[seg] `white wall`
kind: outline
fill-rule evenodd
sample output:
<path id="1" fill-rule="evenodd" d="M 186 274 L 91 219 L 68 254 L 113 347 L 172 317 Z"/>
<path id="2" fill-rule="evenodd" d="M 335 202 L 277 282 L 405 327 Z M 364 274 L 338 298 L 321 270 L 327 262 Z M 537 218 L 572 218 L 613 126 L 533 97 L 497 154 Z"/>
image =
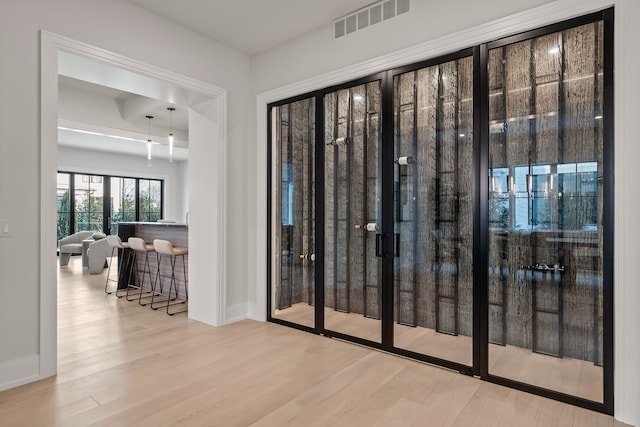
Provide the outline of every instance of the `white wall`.
<path id="1" fill-rule="evenodd" d="M 640 3 L 635 0 L 584 0 L 520 1 L 494 0 L 482 2 L 468 1 L 431 2 L 411 1 L 412 12 L 333 41 L 331 25 L 252 58 L 251 67 L 252 94 L 258 96 L 257 105 L 250 122 L 256 145 L 250 152 L 256 173 L 246 178 L 255 180 L 256 186 L 247 196 L 248 206 L 255 205 L 251 234 L 256 233 L 255 257 L 256 263 L 255 273 L 249 279 L 256 284 L 249 291 L 250 317 L 264 320 L 266 299 L 264 282 L 266 273 L 265 233 L 266 201 L 263 190 L 266 174 L 266 114 L 265 103 L 346 81 L 378 71 L 416 61 L 580 15 L 616 4 L 615 88 L 616 108 L 615 267 L 614 276 L 615 300 L 615 414 L 618 419 L 634 425 L 640 425 L 640 345 L 640 335 L 637 331 L 640 324 L 640 295 L 635 268 L 640 229 L 637 225 L 637 213 L 640 208 L 640 196 L 635 186 L 637 161 L 640 156 L 640 145 L 636 143 L 636 121 L 640 111 L 638 73 L 640 61 L 636 51 L 639 38 Z"/>
<path id="2" fill-rule="evenodd" d="M 0 238 L 0 326 L 0 389 L 37 378 L 37 359 L 39 355 L 39 276 L 39 255 L 40 169 L 39 165 L 40 143 L 40 30 L 45 30 L 200 81 L 226 89 L 228 94 L 227 126 L 230 158 L 228 173 L 229 193 L 245 194 L 242 155 L 246 151 L 249 74 L 249 57 L 141 9 L 123 0 L 97 1 L 75 0 L 3 0 L 0 16 L 0 125 L 0 218 L 11 224 L 11 236 Z M 243 253 L 233 253 L 235 246 L 229 249 L 227 273 L 231 289 L 227 293 L 230 305 L 246 300 L 246 276 Z M 248 241 L 244 200 L 231 198 L 225 207 L 229 221 L 228 227 L 238 242 Z M 211 203 L 210 209 L 221 209 Z"/>
<path id="3" fill-rule="evenodd" d="M 162 179 L 165 183 L 165 197 L 164 202 L 165 210 L 163 218 L 172 219 L 179 223 L 184 223 L 188 205 L 188 197 L 184 197 L 188 192 L 185 179 L 186 170 L 185 161 L 171 163 L 166 160 L 158 159 L 152 162 L 152 166 L 147 166 L 147 159 L 143 157 L 136 157 L 119 154 L 61 146 L 58 146 L 58 171 L 73 172 L 156 179 Z"/>

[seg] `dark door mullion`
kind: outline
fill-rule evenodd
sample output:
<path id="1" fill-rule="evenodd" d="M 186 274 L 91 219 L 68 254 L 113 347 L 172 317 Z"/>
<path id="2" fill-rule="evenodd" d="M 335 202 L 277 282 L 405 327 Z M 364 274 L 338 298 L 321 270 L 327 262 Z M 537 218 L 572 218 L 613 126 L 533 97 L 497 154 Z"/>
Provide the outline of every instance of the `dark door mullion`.
<path id="1" fill-rule="evenodd" d="M 76 208 L 75 199 L 75 173 L 69 173 L 69 198 L 70 196 L 69 205 L 69 235 L 73 234 L 77 231 L 75 225 L 75 216 L 76 218 L 75 212 Z"/>
<path id="2" fill-rule="evenodd" d="M 315 329 L 316 333 L 320 333 L 324 330 L 325 282 L 325 190 L 325 151 L 324 130 L 325 126 L 324 117 L 324 98 L 319 92 L 315 97 L 315 233 L 314 237 L 315 245 L 315 316 Z"/>
<path id="3" fill-rule="evenodd" d="M 474 109 L 473 126 L 474 132 L 473 173 L 475 177 L 473 187 L 473 293 L 473 373 L 484 378 L 488 375 L 489 316 L 488 273 L 489 264 L 488 251 L 489 247 L 488 236 L 489 223 L 488 212 L 488 177 L 487 173 L 489 166 L 489 97 L 488 78 L 488 46 L 484 44 L 474 48 Z"/>
<path id="4" fill-rule="evenodd" d="M 393 102 L 394 91 L 392 70 L 383 74 L 381 85 L 382 135 L 380 147 L 381 185 L 381 231 L 383 240 L 382 275 L 381 281 L 382 287 L 382 348 L 388 351 L 393 350 L 394 340 L 394 315 L 394 254 L 392 238 L 394 234 L 394 135 Z"/>
<path id="5" fill-rule="evenodd" d="M 111 186 L 110 185 L 111 177 L 106 175 L 103 178 L 103 233 L 108 235 L 111 234 L 110 231 L 111 204 L 110 190 Z"/>
<path id="6" fill-rule="evenodd" d="M 135 221 L 140 221 L 140 179 L 136 179 L 135 182 Z"/>

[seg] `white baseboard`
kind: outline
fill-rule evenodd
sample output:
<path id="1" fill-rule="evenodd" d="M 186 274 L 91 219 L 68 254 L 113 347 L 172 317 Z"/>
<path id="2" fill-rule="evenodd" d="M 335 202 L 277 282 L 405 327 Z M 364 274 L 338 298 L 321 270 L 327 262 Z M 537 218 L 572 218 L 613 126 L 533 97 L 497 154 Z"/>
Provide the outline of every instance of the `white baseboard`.
<path id="1" fill-rule="evenodd" d="M 247 303 L 240 303 L 242 304 L 237 304 L 226 307 L 226 313 L 225 324 L 228 324 L 243 320 L 248 318 Z"/>
<path id="2" fill-rule="evenodd" d="M 0 391 L 6 390 L 39 380 L 40 378 L 40 372 L 39 367 L 40 363 L 40 359 L 39 355 L 31 356 L 0 363 Z"/>
<path id="3" fill-rule="evenodd" d="M 266 321 L 266 314 L 264 309 L 265 308 L 261 306 L 258 308 L 257 304 L 251 301 L 248 305 L 247 318 L 257 321 L 264 322 Z"/>

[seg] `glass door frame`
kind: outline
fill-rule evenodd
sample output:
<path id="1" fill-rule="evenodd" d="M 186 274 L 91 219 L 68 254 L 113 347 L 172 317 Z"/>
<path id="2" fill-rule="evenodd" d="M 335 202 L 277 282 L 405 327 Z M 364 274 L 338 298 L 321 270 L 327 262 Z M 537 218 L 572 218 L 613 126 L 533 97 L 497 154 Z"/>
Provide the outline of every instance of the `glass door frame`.
<path id="1" fill-rule="evenodd" d="M 318 307 L 324 307 L 324 286 L 320 287 L 319 283 L 324 283 L 324 216 L 325 212 L 324 205 L 324 148 L 323 133 L 318 130 L 318 126 L 323 123 L 323 91 L 316 91 L 276 102 L 268 105 L 267 112 L 267 178 L 266 182 L 267 208 L 267 254 L 268 258 L 266 271 L 267 277 L 267 321 L 320 335 L 324 329 L 324 314 Z M 314 326 L 311 327 L 272 316 L 273 298 L 273 288 L 272 281 L 274 269 L 274 259 L 272 255 L 274 250 L 273 239 L 274 228 L 272 211 L 274 200 L 273 193 L 274 151 L 275 145 L 272 137 L 274 129 L 273 124 L 273 112 L 275 108 L 307 99 L 313 99 L 315 106 L 314 124 L 315 128 L 314 141 L 315 195 L 315 233 L 314 238 L 315 246 L 314 251 L 315 255 L 314 284 Z"/>
<path id="2" fill-rule="evenodd" d="M 479 75 L 481 87 L 477 88 L 480 93 L 477 106 L 481 113 L 481 123 L 474 123 L 474 128 L 479 136 L 474 154 L 478 163 L 476 171 L 477 180 L 476 184 L 477 209 L 474 228 L 477 234 L 474 238 L 474 260 L 478 261 L 478 268 L 474 277 L 474 282 L 482 291 L 478 298 L 480 313 L 473 327 L 478 327 L 478 337 L 479 377 L 483 380 L 607 414 L 613 415 L 613 389 L 614 285 L 613 280 L 614 246 L 614 106 L 613 92 L 614 76 L 613 63 L 614 46 L 613 7 L 604 10 L 479 45 L 479 63 L 475 70 Z M 603 402 L 598 402 L 546 388 L 491 374 L 489 370 L 489 192 L 489 77 L 488 69 L 489 59 L 489 50 L 592 23 L 603 20 L 604 31 L 603 88 L 603 201 L 602 226 L 606 231 L 603 235 L 603 395 Z"/>
<path id="3" fill-rule="evenodd" d="M 316 317 L 322 317 L 320 333 L 325 336 L 338 338 L 347 341 L 386 351 L 392 351 L 393 317 L 393 308 L 386 307 L 385 300 L 389 295 L 393 295 L 393 218 L 387 218 L 388 212 L 393 213 L 393 200 L 384 195 L 389 194 L 393 195 L 393 144 L 389 153 L 387 122 L 384 118 L 389 114 L 388 107 L 388 97 L 393 95 L 393 85 L 389 78 L 389 72 L 385 71 L 322 90 L 318 98 L 321 106 L 320 113 L 322 117 L 322 122 L 316 122 L 316 131 L 321 136 L 319 145 L 321 150 L 316 158 L 321 164 L 321 169 L 316 168 L 316 182 L 319 183 L 318 176 L 322 175 L 322 187 L 316 186 L 317 193 L 316 208 L 322 206 L 321 211 L 317 210 L 317 218 L 322 217 L 322 228 L 316 228 L 318 236 L 322 235 L 321 255 L 324 259 L 325 208 L 325 201 L 324 163 L 326 143 L 323 139 L 325 126 L 324 103 L 324 95 L 374 82 L 380 81 L 380 111 L 382 135 L 379 141 L 380 147 L 380 175 L 381 195 L 381 224 L 376 236 L 381 243 L 377 257 L 380 258 L 381 268 L 380 286 L 382 295 L 380 299 L 381 305 L 380 325 L 381 329 L 381 341 L 377 342 L 326 328 L 324 317 L 324 294 L 325 290 L 324 275 L 324 263 L 322 267 L 322 281 L 316 282 L 316 291 L 322 293 L 322 306 L 316 304 Z M 389 171 L 389 160 L 384 159 L 391 159 L 391 166 Z"/>
<path id="4" fill-rule="evenodd" d="M 613 7 L 600 11 L 512 36 L 492 41 L 409 65 L 384 71 L 365 77 L 269 104 L 267 110 L 267 321 L 330 337 L 334 337 L 447 368 L 494 383 L 607 414 L 613 414 L 613 338 L 614 334 L 613 315 L 614 210 L 613 47 Z M 489 78 L 488 69 L 489 49 L 594 22 L 604 20 L 603 167 L 604 171 L 603 226 L 607 230 L 603 238 L 603 403 L 493 375 L 489 373 L 489 174 Z M 399 348 L 393 346 L 394 324 L 394 178 L 394 76 L 410 71 L 449 61 L 473 54 L 473 174 L 474 178 L 473 189 L 473 363 L 469 366 Z M 381 313 L 382 341 L 378 343 L 326 329 L 324 322 L 324 236 L 325 230 L 324 151 L 324 94 L 381 79 L 382 143 L 381 152 L 382 163 L 381 172 L 382 200 L 381 204 L 382 306 Z M 272 211 L 274 200 L 272 192 L 273 169 L 272 108 L 307 98 L 315 98 L 315 210 L 315 323 L 313 328 L 272 317 L 273 235 Z"/>
<path id="5" fill-rule="evenodd" d="M 384 213 L 391 224 L 389 233 L 394 234 L 394 184 L 395 134 L 396 121 L 394 114 L 394 79 L 398 76 L 410 72 L 469 57 L 473 59 L 473 103 L 474 107 L 473 120 L 473 129 L 474 135 L 479 135 L 481 131 L 480 109 L 478 103 L 479 97 L 477 92 L 479 85 L 477 72 L 479 61 L 479 47 L 472 47 L 405 66 L 392 69 L 387 74 L 389 91 L 386 95 L 389 101 L 382 108 L 388 108 L 387 115 L 393 119 L 383 122 L 383 146 L 388 149 L 384 156 L 391 160 L 391 164 L 387 165 L 391 175 L 389 178 L 391 187 L 387 191 L 391 193 L 391 205 Z M 468 365 L 394 346 L 394 325 L 393 312 L 395 304 L 394 266 L 390 266 L 391 276 L 386 278 L 390 283 L 391 292 L 382 296 L 391 302 L 387 308 L 390 312 L 391 322 L 385 325 L 389 342 L 391 346 L 388 351 L 407 357 L 451 369 L 467 375 L 479 375 L 480 371 L 479 367 L 481 360 L 479 356 L 480 344 L 475 319 L 479 312 L 480 287 L 474 281 L 472 293 L 473 326 L 472 347 L 472 364 Z M 480 207 L 477 202 L 478 181 L 477 176 L 479 170 L 478 157 L 475 151 L 478 146 L 476 137 L 474 136 L 473 174 L 474 178 L 473 203 L 473 232 L 472 239 L 475 243 L 478 225 L 477 216 Z M 474 279 L 479 267 L 474 261 L 473 272 Z M 383 311 L 386 303 L 383 299 Z M 472 244 L 475 251 L 476 245 Z"/>
<path id="6" fill-rule="evenodd" d="M 394 79 L 396 75 L 473 55 L 475 71 L 479 49 L 475 47 L 440 56 L 413 64 L 385 71 L 313 92 L 269 104 L 267 110 L 267 178 L 267 253 L 269 257 L 267 264 L 267 321 L 326 336 L 337 338 L 444 367 L 468 375 L 479 375 L 479 360 L 477 356 L 479 344 L 477 339 L 473 338 L 473 362 L 471 366 L 401 348 L 394 346 L 394 315 L 395 293 L 394 278 L 395 238 L 394 199 L 395 145 L 394 96 Z M 381 163 L 381 224 L 378 236 L 380 243 L 379 257 L 381 264 L 381 342 L 373 341 L 326 328 L 324 320 L 324 264 L 325 202 L 324 161 L 325 151 L 324 130 L 324 96 L 340 90 L 369 83 L 381 81 L 381 104 L 382 130 L 380 155 Z M 275 317 L 272 313 L 273 304 L 272 283 L 274 263 L 272 256 L 274 248 L 272 240 L 274 228 L 272 211 L 274 200 L 272 192 L 274 167 L 273 114 L 274 108 L 309 98 L 315 98 L 315 213 L 315 299 L 315 326 L 311 327 Z M 473 289 L 473 312 L 477 313 L 478 289 Z M 478 108 L 474 108 L 474 134 L 480 134 L 476 128 L 478 121 Z M 474 104 L 477 98 L 475 92 L 478 85 L 474 85 Z M 474 229 L 478 226 L 474 216 Z"/>

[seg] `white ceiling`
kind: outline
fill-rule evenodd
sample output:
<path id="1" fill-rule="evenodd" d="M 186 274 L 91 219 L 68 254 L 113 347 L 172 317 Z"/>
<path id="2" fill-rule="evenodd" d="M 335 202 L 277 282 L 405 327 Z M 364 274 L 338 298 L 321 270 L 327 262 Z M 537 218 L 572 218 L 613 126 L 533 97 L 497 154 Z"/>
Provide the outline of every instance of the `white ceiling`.
<path id="1" fill-rule="evenodd" d="M 375 2 L 375 0 L 179 0 L 128 0 L 128 1 L 165 18 L 218 41 L 248 55 L 254 55 L 324 26 L 331 28 L 334 20 Z"/>

